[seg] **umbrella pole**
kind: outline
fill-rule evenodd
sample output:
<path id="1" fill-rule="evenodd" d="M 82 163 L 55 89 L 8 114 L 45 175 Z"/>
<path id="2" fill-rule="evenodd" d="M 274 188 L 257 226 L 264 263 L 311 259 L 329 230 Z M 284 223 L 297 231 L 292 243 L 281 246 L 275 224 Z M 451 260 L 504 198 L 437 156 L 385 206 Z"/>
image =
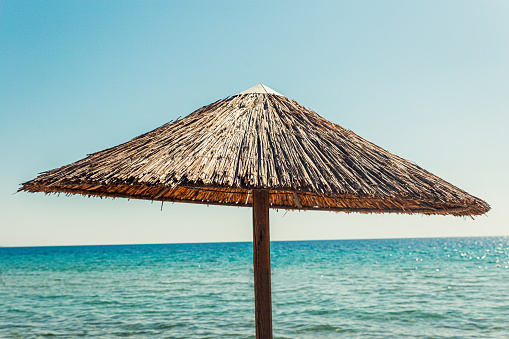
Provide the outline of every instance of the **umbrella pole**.
<path id="1" fill-rule="evenodd" d="M 253 253 L 254 275 L 255 307 L 256 339 L 272 339 L 272 320 L 271 297 L 271 282 L 270 259 L 270 243 L 269 220 L 269 194 L 268 190 L 253 190 Z"/>

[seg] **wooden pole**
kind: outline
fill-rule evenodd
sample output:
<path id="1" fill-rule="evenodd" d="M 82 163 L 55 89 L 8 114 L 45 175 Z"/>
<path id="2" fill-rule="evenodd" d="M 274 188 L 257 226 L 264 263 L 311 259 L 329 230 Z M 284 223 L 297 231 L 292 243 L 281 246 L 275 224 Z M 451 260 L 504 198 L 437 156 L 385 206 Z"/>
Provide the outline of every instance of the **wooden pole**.
<path id="1" fill-rule="evenodd" d="M 269 197 L 268 190 L 253 190 L 253 252 L 254 274 L 255 306 L 256 339 L 272 339 L 272 320 L 271 297 L 271 282 L 270 259 L 270 243 L 269 220 Z"/>

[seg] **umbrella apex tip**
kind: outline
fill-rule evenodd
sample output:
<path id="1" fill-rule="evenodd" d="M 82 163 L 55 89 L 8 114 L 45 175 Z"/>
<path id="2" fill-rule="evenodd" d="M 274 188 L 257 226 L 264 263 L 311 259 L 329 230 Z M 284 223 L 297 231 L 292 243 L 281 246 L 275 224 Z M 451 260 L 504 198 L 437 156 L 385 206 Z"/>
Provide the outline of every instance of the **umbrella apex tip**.
<path id="1" fill-rule="evenodd" d="M 272 94 L 281 96 L 283 95 L 273 90 L 267 86 L 261 83 L 239 93 L 238 94 L 238 95 L 249 94 Z"/>

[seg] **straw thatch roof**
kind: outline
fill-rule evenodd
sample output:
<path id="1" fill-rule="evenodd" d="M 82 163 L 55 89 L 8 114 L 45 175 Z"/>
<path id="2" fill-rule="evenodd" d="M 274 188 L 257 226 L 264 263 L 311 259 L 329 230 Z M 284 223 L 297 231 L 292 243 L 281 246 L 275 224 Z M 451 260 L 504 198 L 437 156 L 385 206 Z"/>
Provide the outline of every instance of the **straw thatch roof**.
<path id="1" fill-rule="evenodd" d="M 81 160 L 43 173 L 34 179 L 23 184 L 20 191 L 53 193 L 58 192 L 91 196 L 132 198 L 152 200 L 244 206 L 251 206 L 253 189 L 268 189 L 271 208 L 345 211 L 350 212 L 383 212 L 470 215 L 481 215 L 490 209 L 488 204 L 430 173 L 420 167 L 385 150 L 360 137 L 351 131 L 328 121 L 314 112 L 262 85 L 253 88 L 201 108 L 182 119 L 171 122 L 120 145 L 92 154 Z"/>

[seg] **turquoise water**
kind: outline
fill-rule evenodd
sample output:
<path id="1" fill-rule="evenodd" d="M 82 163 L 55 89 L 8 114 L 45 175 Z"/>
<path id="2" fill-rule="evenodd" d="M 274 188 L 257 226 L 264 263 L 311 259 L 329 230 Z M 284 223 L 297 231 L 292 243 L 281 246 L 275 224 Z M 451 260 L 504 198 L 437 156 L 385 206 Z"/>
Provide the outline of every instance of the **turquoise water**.
<path id="1" fill-rule="evenodd" d="M 254 338 L 254 303 L 251 243 L 196 244 L 0 248 L 0 338 L 66 337 L 213 338 Z M 509 237 L 490 238 L 454 238 L 286 242 L 272 242 L 273 336 L 282 338 L 509 338 Z"/>

